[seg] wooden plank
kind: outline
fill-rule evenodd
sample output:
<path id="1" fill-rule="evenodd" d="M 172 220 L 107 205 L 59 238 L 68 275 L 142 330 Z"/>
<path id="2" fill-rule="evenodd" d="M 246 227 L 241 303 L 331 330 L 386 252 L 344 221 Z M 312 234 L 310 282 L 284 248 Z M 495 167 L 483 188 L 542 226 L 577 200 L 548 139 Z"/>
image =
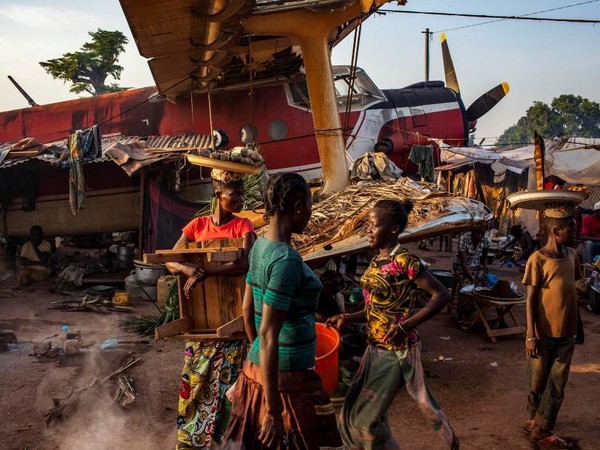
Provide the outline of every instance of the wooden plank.
<path id="1" fill-rule="evenodd" d="M 206 255 L 208 262 L 232 262 L 236 261 L 241 257 L 242 253 L 242 249 L 236 249 L 238 250 L 219 251 L 211 252 Z"/>
<path id="2" fill-rule="evenodd" d="M 240 247 L 233 247 L 229 246 L 225 247 L 219 245 L 219 246 L 208 248 L 183 248 L 177 249 L 157 250 L 155 254 L 183 255 L 192 254 L 203 254 L 217 252 L 238 251 Z M 211 242 L 216 242 L 214 241 L 208 241 Z"/>
<path id="3" fill-rule="evenodd" d="M 193 314 L 190 302 L 185 297 L 183 290 L 184 284 L 187 279 L 183 274 L 177 274 L 178 292 L 178 299 L 180 318 L 190 317 L 193 322 Z"/>
<path id="4" fill-rule="evenodd" d="M 225 248 L 220 247 L 213 249 L 199 249 L 195 248 L 168 250 L 159 250 L 152 254 L 144 254 L 143 262 L 147 264 L 153 264 L 171 262 L 190 262 L 199 263 L 199 258 L 203 255 L 208 255 L 209 261 L 222 262 L 230 262 L 235 261 L 241 257 L 242 249 L 238 248 L 225 247 Z"/>
<path id="5" fill-rule="evenodd" d="M 227 283 L 221 283 L 223 277 L 209 277 L 204 281 L 206 304 L 206 308 L 207 324 L 209 328 L 216 328 L 222 324 L 220 310 L 221 308 L 220 303 L 227 300 L 226 293 L 223 291 Z"/>
<path id="6" fill-rule="evenodd" d="M 183 297 L 185 301 L 189 302 L 191 306 L 193 321 L 193 328 L 209 328 L 210 326 L 208 320 L 205 286 L 205 282 L 199 282 L 190 293 L 190 299 L 186 299 L 183 290 L 180 294 L 180 298 Z"/>
<path id="7" fill-rule="evenodd" d="M 189 262 L 198 263 L 201 255 L 192 253 L 187 254 L 183 255 L 157 254 L 143 254 L 143 262 L 146 264 L 155 264 L 171 262 Z"/>
<path id="8" fill-rule="evenodd" d="M 244 332 L 244 323 L 243 316 L 240 315 L 233 320 L 217 328 L 216 332 L 219 337 L 224 337 L 229 336 L 237 332 Z"/>
<path id="9" fill-rule="evenodd" d="M 212 328 L 216 328 L 231 321 L 241 314 L 242 292 L 245 277 L 242 276 L 238 277 L 209 277 L 205 282 L 205 289 L 208 327 Z M 243 239 L 225 239 L 202 242 L 205 249 L 218 248 L 225 248 L 225 246 L 233 246 L 240 251 L 241 257 L 241 247 L 243 243 Z M 223 264 L 218 261 L 206 261 L 207 267 L 215 267 Z"/>
<path id="10" fill-rule="evenodd" d="M 186 316 L 176 320 L 160 326 L 155 329 L 155 340 L 159 340 L 184 332 L 188 331 L 192 326 L 192 319 Z"/>
<path id="11" fill-rule="evenodd" d="M 189 341 L 198 341 L 207 339 L 216 340 L 242 340 L 247 339 L 246 333 L 237 333 L 233 335 L 225 337 L 221 337 L 217 336 L 216 332 L 212 333 L 196 333 L 192 332 L 190 333 L 186 333 L 175 335 L 171 337 L 173 339 Z"/>

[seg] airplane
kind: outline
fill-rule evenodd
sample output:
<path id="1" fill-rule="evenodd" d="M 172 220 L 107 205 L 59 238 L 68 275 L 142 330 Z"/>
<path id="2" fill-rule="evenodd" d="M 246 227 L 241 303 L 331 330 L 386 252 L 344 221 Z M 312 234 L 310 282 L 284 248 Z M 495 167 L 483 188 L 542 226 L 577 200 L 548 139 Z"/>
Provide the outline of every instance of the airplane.
<path id="1" fill-rule="evenodd" d="M 303 70 L 302 53 L 292 38 L 277 36 L 262 38 L 242 35 L 234 19 L 249 3 L 241 0 L 231 0 L 223 7 L 220 30 L 210 29 L 217 19 L 198 9 L 171 12 L 170 20 L 156 20 L 152 17 L 166 17 L 167 3 L 147 2 L 152 14 L 131 0 L 120 0 L 142 56 L 149 57 L 149 64 L 156 82 L 156 87 L 141 88 L 0 113 L 0 141 L 8 142 L 34 136 L 44 144 L 62 139 L 76 130 L 99 124 L 103 137 L 202 134 L 210 134 L 213 124 L 218 142 L 229 147 L 255 143 L 259 144 L 269 172 L 296 171 L 309 180 L 323 175 L 307 78 Z M 378 146 L 406 173 L 415 173 L 416 167 L 407 159 L 412 145 L 432 143 L 437 149 L 437 139 L 452 145 L 465 146 L 478 120 L 508 93 L 508 83 L 502 83 L 483 95 L 468 108 L 463 105 L 446 38 L 442 37 L 442 49 L 446 81 L 420 82 L 401 89 L 380 90 L 361 67 L 336 66 L 331 69 L 346 158 L 355 159 Z M 117 176 L 118 170 L 111 170 L 111 176 L 98 177 L 96 187 L 90 184 L 91 194 L 117 188 L 139 191 L 138 182 Z M 357 26 L 356 20 L 339 25 L 336 35 L 328 41 L 332 47 Z M 57 195 L 57 183 L 47 176 L 39 190 Z M 203 33 L 187 33 L 194 23 L 212 37 L 197 41 Z M 95 225 L 82 226 L 79 232 L 83 234 L 102 227 L 96 219 Z M 270 12 L 276 8 L 272 2 L 258 2 Z M 139 209 L 128 199 L 124 204 L 131 211 Z M 140 219 L 132 211 L 130 221 Z M 262 18 L 268 13 L 261 11 L 255 17 Z M 282 4 L 281 8 L 293 8 L 288 4 Z M 196 180 L 205 185 L 207 180 Z"/>

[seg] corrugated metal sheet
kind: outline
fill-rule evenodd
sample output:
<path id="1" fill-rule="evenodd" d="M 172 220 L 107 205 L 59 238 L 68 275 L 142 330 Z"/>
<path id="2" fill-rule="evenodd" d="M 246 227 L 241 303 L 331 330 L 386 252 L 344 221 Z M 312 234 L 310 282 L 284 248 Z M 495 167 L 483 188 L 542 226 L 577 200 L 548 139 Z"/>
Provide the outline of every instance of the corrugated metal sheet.
<path id="1" fill-rule="evenodd" d="M 134 136 L 130 136 L 114 138 L 102 139 L 102 151 L 103 155 L 107 149 L 116 142 L 125 145 L 141 140 L 146 141 L 146 148 L 158 148 L 165 149 L 190 148 L 200 149 L 209 148 L 211 143 L 211 139 L 210 135 L 200 134 L 193 135 L 165 136 L 152 136 L 146 137 Z M 45 153 L 37 156 L 15 159 L 6 159 L 0 165 L 0 169 L 6 169 L 29 161 L 36 160 L 51 163 L 58 159 L 49 153 Z M 51 147 L 66 148 L 67 140 L 62 140 L 46 144 L 46 148 Z M 86 161 L 85 164 L 97 163 L 111 161 L 111 158 L 107 156 L 102 156 L 91 161 Z M 4 143 L 0 143 L 0 152 L 6 149 L 10 149 L 16 142 L 8 142 Z"/>

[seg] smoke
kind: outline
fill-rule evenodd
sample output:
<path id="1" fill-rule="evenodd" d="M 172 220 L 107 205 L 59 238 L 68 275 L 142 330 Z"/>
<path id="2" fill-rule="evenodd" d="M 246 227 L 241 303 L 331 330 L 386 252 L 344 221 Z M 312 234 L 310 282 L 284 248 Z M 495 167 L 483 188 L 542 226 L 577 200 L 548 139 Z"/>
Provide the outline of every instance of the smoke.
<path id="1" fill-rule="evenodd" d="M 113 400 L 117 391 L 116 377 L 105 381 L 93 389 L 81 392 L 77 402 L 66 410 L 63 418 L 44 430 L 44 440 L 51 448 L 63 450 L 143 449 L 148 450 L 174 448 L 176 441 L 175 413 L 177 405 L 177 371 L 174 371 L 173 386 L 154 378 L 154 354 L 142 356 L 141 360 L 123 373 L 132 374 L 136 400 L 124 408 Z M 65 366 L 60 368 L 60 379 L 44 381 L 38 389 L 38 401 L 43 403 L 37 410 L 48 411 L 52 408 L 52 398 L 66 398 L 72 390 L 91 385 L 95 379 L 101 380 L 118 369 L 125 360 L 141 356 L 132 352 L 133 347 L 121 344 L 116 349 L 101 351 L 95 346 L 88 350 L 82 350 L 80 355 L 62 359 Z M 98 344 L 106 339 L 119 336 L 119 330 L 112 316 L 96 316 L 94 330 L 82 328 L 82 339 L 94 339 Z M 171 395 L 164 401 L 163 392 Z"/>

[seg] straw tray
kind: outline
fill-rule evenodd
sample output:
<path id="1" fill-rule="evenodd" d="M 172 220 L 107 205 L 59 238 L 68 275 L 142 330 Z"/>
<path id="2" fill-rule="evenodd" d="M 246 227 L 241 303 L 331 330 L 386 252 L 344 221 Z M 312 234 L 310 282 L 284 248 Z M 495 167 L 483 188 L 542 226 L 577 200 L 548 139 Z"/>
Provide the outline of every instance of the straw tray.
<path id="1" fill-rule="evenodd" d="M 230 171 L 238 173 L 251 174 L 256 174 L 261 170 L 261 166 L 255 166 L 233 162 L 209 158 L 188 154 L 186 156 L 189 162 L 192 164 L 210 168 Z"/>

